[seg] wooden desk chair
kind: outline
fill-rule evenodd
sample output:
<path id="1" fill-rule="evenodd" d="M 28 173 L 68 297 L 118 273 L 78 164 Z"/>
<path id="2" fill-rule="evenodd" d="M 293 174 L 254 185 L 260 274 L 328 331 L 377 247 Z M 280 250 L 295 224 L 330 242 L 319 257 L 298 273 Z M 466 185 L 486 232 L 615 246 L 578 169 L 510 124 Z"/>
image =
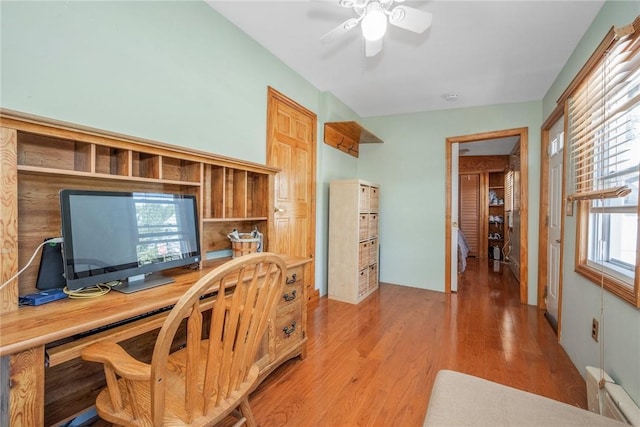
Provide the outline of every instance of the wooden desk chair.
<path id="1" fill-rule="evenodd" d="M 252 427 L 255 423 L 248 401 L 248 396 L 258 378 L 259 370 L 254 361 L 270 316 L 281 293 L 286 275 L 286 265 L 280 257 L 269 253 L 259 253 L 239 257 L 213 270 L 192 286 L 175 305 L 159 332 L 150 364 L 143 363 L 133 358 L 117 344 L 110 342 L 99 342 L 83 350 L 82 359 L 104 363 L 107 388 L 98 395 L 96 402 L 97 411 L 101 418 L 118 425 L 144 426 L 179 425 L 214 425 L 233 412 L 239 413 L 240 419 L 236 425 L 244 423 Z M 210 322 L 204 321 L 201 309 L 201 296 L 219 288 L 211 313 Z M 170 349 L 178 328 L 186 317 L 187 346 L 170 354 Z"/>

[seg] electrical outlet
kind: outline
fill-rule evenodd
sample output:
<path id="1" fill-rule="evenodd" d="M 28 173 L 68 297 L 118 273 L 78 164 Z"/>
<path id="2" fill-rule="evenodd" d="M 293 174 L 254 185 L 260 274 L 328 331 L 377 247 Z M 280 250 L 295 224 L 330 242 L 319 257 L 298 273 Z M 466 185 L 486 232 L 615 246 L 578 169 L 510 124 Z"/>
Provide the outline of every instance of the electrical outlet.
<path id="1" fill-rule="evenodd" d="M 596 342 L 598 342 L 599 327 L 599 323 L 597 319 L 595 318 L 593 318 L 592 323 L 591 333 L 592 339 Z"/>

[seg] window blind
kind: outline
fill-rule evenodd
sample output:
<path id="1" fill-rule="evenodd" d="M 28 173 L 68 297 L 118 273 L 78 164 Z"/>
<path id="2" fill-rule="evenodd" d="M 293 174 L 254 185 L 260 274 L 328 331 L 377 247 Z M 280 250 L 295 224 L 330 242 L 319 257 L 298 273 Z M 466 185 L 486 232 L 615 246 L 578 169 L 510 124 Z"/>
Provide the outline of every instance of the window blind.
<path id="1" fill-rule="evenodd" d="M 624 197 L 631 193 L 633 186 L 637 189 L 640 158 L 638 139 L 640 135 L 640 38 L 632 25 L 616 31 L 616 37 L 604 56 L 578 90 L 569 99 L 569 141 L 570 181 L 569 200 L 602 199 Z"/>

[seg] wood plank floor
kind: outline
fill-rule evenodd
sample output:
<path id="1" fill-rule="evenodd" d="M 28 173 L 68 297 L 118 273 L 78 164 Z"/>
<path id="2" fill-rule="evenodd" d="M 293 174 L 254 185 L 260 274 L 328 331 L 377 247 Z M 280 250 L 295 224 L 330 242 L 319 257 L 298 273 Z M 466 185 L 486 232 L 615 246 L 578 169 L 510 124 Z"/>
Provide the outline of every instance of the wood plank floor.
<path id="1" fill-rule="evenodd" d="M 586 409 L 586 386 L 581 376 L 557 341 L 556 336 L 542 314 L 536 308 L 520 304 L 518 285 L 512 274 L 502 267 L 495 273 L 487 261 L 470 260 L 457 294 L 450 295 L 407 287 L 382 284 L 379 291 L 357 306 L 321 298 L 319 304 L 309 311 L 307 358 L 296 358 L 284 364 L 271 374 L 252 395 L 250 401 L 256 420 L 261 427 L 280 426 L 422 426 L 435 374 L 442 368 L 464 372 L 581 407 Z M 97 421 L 93 426 L 107 426 L 103 421 Z"/>
<path id="2" fill-rule="evenodd" d="M 518 285 L 512 274 L 504 269 L 497 273 L 488 268 L 487 261 L 470 260 L 465 276 L 460 284 L 458 293 L 448 296 L 441 293 L 406 287 L 382 284 L 379 291 L 357 306 L 321 298 L 319 304 L 309 312 L 308 354 L 304 360 L 294 359 L 283 365 L 265 380 L 252 396 L 251 404 L 259 426 L 420 426 L 423 420 L 435 374 L 441 369 L 457 370 L 585 408 L 586 404 L 585 383 L 565 352 L 557 343 L 555 334 L 540 312 L 534 308 L 519 304 Z"/>

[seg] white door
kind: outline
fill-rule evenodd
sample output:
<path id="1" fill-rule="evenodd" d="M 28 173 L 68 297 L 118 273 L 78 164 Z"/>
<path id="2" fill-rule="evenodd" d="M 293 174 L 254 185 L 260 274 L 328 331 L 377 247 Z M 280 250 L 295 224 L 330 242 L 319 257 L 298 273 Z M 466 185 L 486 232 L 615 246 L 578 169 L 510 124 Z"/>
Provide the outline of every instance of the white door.
<path id="1" fill-rule="evenodd" d="M 564 119 L 560 118 L 552 127 L 549 134 L 549 152 L 550 156 L 549 163 L 549 208 L 547 226 L 548 230 L 548 256 L 546 310 L 552 324 L 557 327 L 559 308 L 559 297 L 561 290 L 559 285 L 560 279 L 560 254 L 562 230 L 561 226 L 562 212 L 563 158 L 564 136 Z"/>
<path id="2" fill-rule="evenodd" d="M 458 231 L 459 189 L 459 179 L 458 175 L 459 165 L 459 144 L 454 142 L 451 146 L 451 230 L 451 275 L 451 292 L 457 292 L 458 266 Z"/>

